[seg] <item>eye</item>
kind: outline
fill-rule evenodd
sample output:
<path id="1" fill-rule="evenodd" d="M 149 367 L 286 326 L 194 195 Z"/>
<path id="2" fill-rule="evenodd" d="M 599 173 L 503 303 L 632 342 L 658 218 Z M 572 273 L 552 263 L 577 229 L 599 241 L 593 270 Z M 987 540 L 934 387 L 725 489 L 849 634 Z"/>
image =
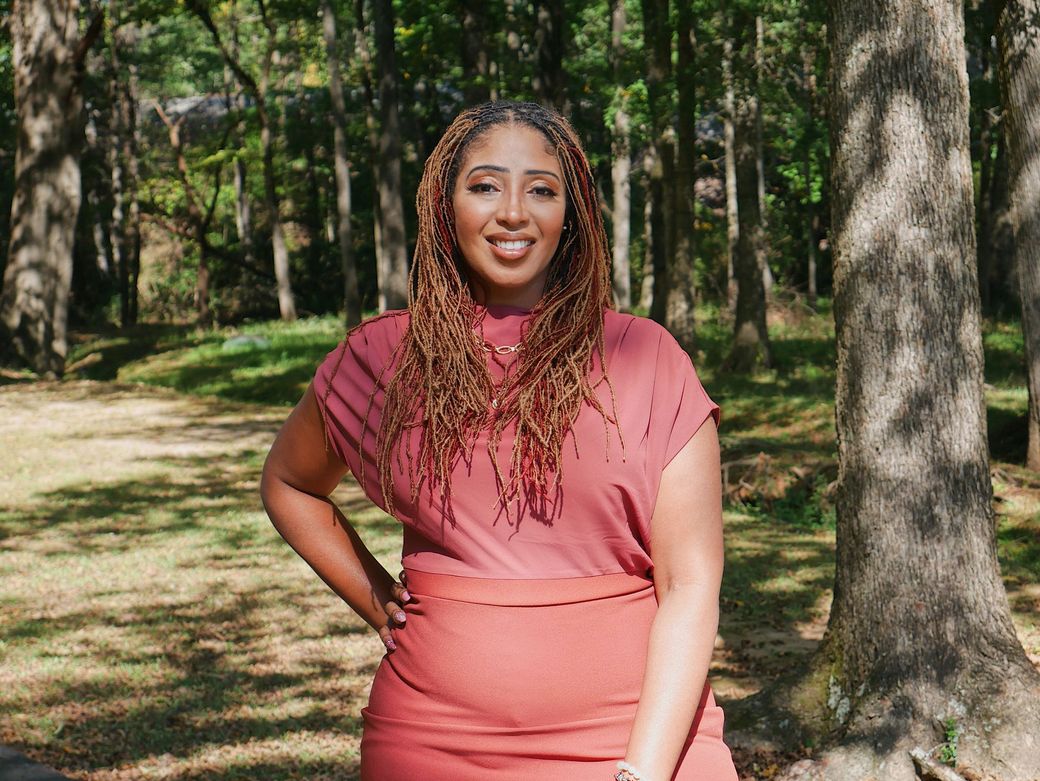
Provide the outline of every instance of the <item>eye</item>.
<path id="1" fill-rule="evenodd" d="M 540 197 L 549 198 L 554 198 L 557 196 L 557 192 L 548 186 L 540 185 L 533 188 L 531 192 Z"/>
<path id="2" fill-rule="evenodd" d="M 471 185 L 467 188 L 469 192 L 480 193 L 490 193 L 495 191 L 495 187 L 491 183 L 485 182 L 479 182 Z"/>

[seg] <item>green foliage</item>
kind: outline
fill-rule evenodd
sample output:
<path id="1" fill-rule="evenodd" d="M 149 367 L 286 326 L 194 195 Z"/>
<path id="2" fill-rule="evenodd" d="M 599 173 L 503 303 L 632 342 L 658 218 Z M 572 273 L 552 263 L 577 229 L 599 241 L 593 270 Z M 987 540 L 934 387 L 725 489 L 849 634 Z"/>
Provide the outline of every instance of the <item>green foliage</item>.
<path id="1" fill-rule="evenodd" d="M 939 761 L 951 767 L 955 767 L 957 763 L 957 753 L 959 736 L 961 731 L 956 718 L 951 716 L 945 719 L 943 723 L 944 735 L 945 741 L 937 748 L 937 754 Z"/>

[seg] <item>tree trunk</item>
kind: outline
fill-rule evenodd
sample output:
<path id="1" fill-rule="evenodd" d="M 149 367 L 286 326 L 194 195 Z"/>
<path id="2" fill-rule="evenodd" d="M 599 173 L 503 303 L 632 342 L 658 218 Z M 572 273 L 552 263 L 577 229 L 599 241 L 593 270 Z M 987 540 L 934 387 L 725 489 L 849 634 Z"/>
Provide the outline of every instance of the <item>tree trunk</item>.
<path id="1" fill-rule="evenodd" d="M 655 207 L 650 192 L 649 182 L 655 163 L 655 155 L 652 145 L 646 152 L 644 162 L 644 184 L 643 227 L 644 251 L 642 263 L 642 279 L 640 290 L 639 306 L 642 311 L 647 312 L 651 311 L 653 307 L 654 292 L 653 245 L 654 213 Z"/>
<path id="2" fill-rule="evenodd" d="M 347 146 L 347 116 L 340 75 L 335 14 L 331 0 L 322 0 L 323 30 L 325 43 L 334 129 L 334 154 L 335 158 L 337 231 L 344 283 L 344 306 L 346 327 L 350 328 L 361 322 L 362 315 L 356 268 L 352 246 L 350 164 Z"/>
<path id="3" fill-rule="evenodd" d="M 263 0 L 259 0 L 262 18 L 267 31 L 267 37 L 260 82 L 254 96 L 257 106 L 257 113 L 261 126 L 261 143 L 263 154 L 263 165 L 266 207 L 271 225 L 273 257 L 280 315 L 284 321 L 294 321 L 297 317 L 294 294 L 292 289 L 289 257 L 280 210 L 280 200 L 277 190 L 274 155 L 274 139 L 266 101 L 270 84 L 271 71 L 277 44 L 277 32 L 274 22 L 267 13 Z"/>
<path id="4" fill-rule="evenodd" d="M 630 254 L 631 208 L 631 154 L 629 138 L 630 120 L 627 110 L 626 90 L 622 85 L 622 66 L 624 54 L 623 35 L 626 24 L 624 0 L 612 0 L 611 16 L 612 30 L 610 54 L 615 86 L 615 110 L 612 131 L 612 156 L 611 175 L 613 188 L 612 209 L 613 266 L 613 289 L 615 304 L 620 311 L 627 312 L 632 308 Z"/>
<path id="5" fill-rule="evenodd" d="M 739 237 L 739 217 L 738 212 L 734 117 L 736 112 L 736 98 L 733 69 L 733 40 L 727 37 L 723 44 L 722 72 L 724 87 L 724 139 L 727 233 L 727 283 L 726 288 L 727 302 L 727 312 L 735 314 L 737 299 L 737 285 L 734 262 L 737 252 L 737 245 Z"/>
<path id="6" fill-rule="evenodd" d="M 103 209 L 104 196 L 99 190 L 101 176 L 92 176 L 89 181 L 87 196 L 92 218 L 92 235 L 95 246 L 96 265 L 100 277 L 107 281 L 112 273 L 107 225 L 104 218 Z M 107 145 L 98 132 L 94 112 L 89 109 L 85 131 L 87 147 L 93 151 L 93 155 L 99 162 L 108 160 Z"/>
<path id="7" fill-rule="evenodd" d="M 757 85 L 765 83 L 764 62 L 764 28 L 762 16 L 756 16 L 755 21 L 756 34 L 755 43 L 754 61 L 756 88 L 755 93 L 755 146 L 757 186 L 760 219 L 762 224 L 763 238 L 767 235 L 767 219 L 765 178 L 764 137 L 762 100 L 758 92 Z M 767 299 L 772 291 L 774 279 L 767 255 L 764 255 L 762 261 L 763 284 Z"/>
<path id="8" fill-rule="evenodd" d="M 983 392 L 983 357 L 977 284 L 962 2 L 953 0 L 832 0 L 829 34 L 832 55 L 831 126 L 837 364 L 836 407 L 838 462 L 836 577 L 829 624 L 811 673 L 768 706 L 771 718 L 785 719 L 783 703 L 802 705 L 796 723 L 838 740 L 818 751 L 817 777 L 830 781 L 917 779 L 908 751 L 916 746 L 930 751 L 956 732 L 956 762 L 963 776 L 1020 781 L 1040 777 L 1040 680 L 1016 637 L 997 559 Z"/>
<path id="9" fill-rule="evenodd" d="M 565 104 L 565 90 L 563 64 L 565 43 L 564 28 L 564 0 L 538 0 L 534 4 L 537 24 L 535 32 L 536 66 L 532 80 L 532 87 L 539 102 L 555 108 L 565 114 L 569 113 Z"/>
<path id="10" fill-rule="evenodd" d="M 378 239 L 382 245 L 383 272 L 379 279 L 380 309 L 398 309 L 408 305 L 408 272 L 407 249 L 401 183 L 401 138 L 398 105 L 398 86 L 399 80 L 394 51 L 394 30 L 391 0 L 373 0 L 373 29 L 376 51 L 376 69 L 378 74 L 379 111 L 380 119 L 377 176 L 380 222 Z"/>
<path id="11" fill-rule="evenodd" d="M 745 32 L 752 26 L 737 18 L 733 28 L 744 33 L 744 39 L 734 39 L 733 75 L 735 90 L 732 121 L 738 229 L 733 264 L 737 288 L 733 343 L 725 364 L 729 371 L 747 372 L 772 365 L 766 322 L 766 294 L 764 276 L 766 261 L 766 241 L 761 209 L 760 176 L 760 160 L 756 141 L 759 119 L 757 70 L 754 57 L 756 40 Z"/>
<path id="12" fill-rule="evenodd" d="M 283 320 L 295 320 L 297 316 L 291 282 L 289 258 L 282 224 L 274 163 L 274 154 L 270 115 L 268 111 L 267 98 L 271 67 L 277 41 L 274 23 L 268 14 L 264 0 L 258 0 L 261 18 L 267 31 L 267 39 L 263 56 L 261 79 L 259 84 L 243 67 L 238 57 L 227 47 L 210 15 L 208 8 L 199 0 L 185 0 L 186 7 L 199 18 L 210 33 L 225 62 L 254 99 L 261 131 L 265 193 L 265 203 L 271 223 L 273 257 L 280 314 Z"/>
<path id="13" fill-rule="evenodd" d="M 697 76 L 694 58 L 693 4 L 689 2 L 679 2 L 677 17 L 677 72 L 678 126 L 676 135 L 678 144 L 675 178 L 675 246 L 671 258 L 672 266 L 666 318 L 667 328 L 686 351 L 692 352 L 695 345 L 695 306 L 696 300 L 695 257 L 696 253 L 694 184 L 696 176 L 696 90 Z"/>
<path id="14" fill-rule="evenodd" d="M 1040 472 L 1040 47 L 1040 36 L 1035 21 L 1040 15 L 1040 0 L 1007 0 L 999 21 L 998 34 L 1001 50 L 1001 82 L 1005 104 L 1006 134 L 1010 176 L 1010 203 L 1014 236 L 1014 263 L 1017 270 L 1026 358 L 1029 406 L 1027 464 L 1030 469 Z"/>
<path id="15" fill-rule="evenodd" d="M 126 230 L 125 256 L 128 270 L 128 320 L 131 325 L 138 323 L 139 309 L 139 291 L 140 261 L 142 241 L 140 226 L 141 218 L 139 191 L 140 172 L 139 153 L 141 142 L 141 131 L 137 113 L 138 99 L 138 74 L 136 64 L 132 63 L 128 65 L 127 79 L 123 90 L 125 135 L 124 142 L 124 153 L 127 173 L 126 188 L 128 215 Z M 135 26 L 131 40 L 134 46 L 137 41 L 137 30 Z"/>
<path id="16" fill-rule="evenodd" d="M 129 269 L 126 256 L 126 220 L 124 206 L 124 141 L 125 129 L 123 124 L 120 57 L 120 38 L 118 27 L 114 30 L 109 48 L 109 64 L 108 95 L 110 104 L 109 123 L 110 142 L 108 147 L 112 208 L 109 222 L 112 262 L 117 275 L 120 305 L 120 326 L 126 329 L 129 325 Z M 114 17 L 118 12 L 118 4 L 112 4 L 111 11 Z"/>
<path id="17" fill-rule="evenodd" d="M 804 217 L 806 236 L 807 268 L 807 297 L 809 307 L 815 309 L 818 292 L 817 281 L 817 241 L 816 237 L 817 219 L 813 197 L 812 174 L 812 154 L 815 138 L 815 102 L 816 98 L 815 49 L 807 44 L 803 50 L 802 63 L 802 82 L 805 104 L 805 120 L 803 144 L 803 175 L 806 190 L 805 194 Z M 807 40 L 804 21 L 801 26 L 801 39 Z"/>
<path id="18" fill-rule="evenodd" d="M 491 96 L 491 61 L 488 44 L 489 38 L 486 21 L 486 5 L 478 0 L 462 0 L 460 7 L 462 18 L 462 36 L 461 59 L 465 84 L 466 103 L 471 106 L 488 101 Z"/>
<path id="19" fill-rule="evenodd" d="M 8 22 L 11 32 L 17 135 L 9 250 L 0 299 L 0 320 L 17 355 L 42 377 L 60 377 L 64 372 L 67 349 L 66 331 L 72 272 L 72 249 L 81 196 L 79 157 L 83 141 L 81 77 L 85 54 L 102 29 L 100 11 L 82 38 L 79 32 L 79 0 L 13 0 Z"/>
<path id="20" fill-rule="evenodd" d="M 137 281 L 139 274 L 140 240 L 140 208 L 138 194 L 139 165 L 138 154 L 140 135 L 137 119 L 137 65 L 123 62 L 123 53 L 134 48 L 137 42 L 137 29 L 132 23 L 124 22 L 114 29 L 109 49 L 111 74 L 110 83 L 111 108 L 110 119 L 110 152 L 111 188 L 113 204 L 110 227 L 112 259 L 119 277 L 121 327 L 125 328 L 137 324 Z M 109 10 L 114 16 L 117 12 L 118 5 L 111 3 Z"/>
<path id="21" fill-rule="evenodd" d="M 667 0 L 642 0 L 645 42 L 648 60 L 645 80 L 647 85 L 652 126 L 651 138 L 654 149 L 653 164 L 650 170 L 649 197 L 653 203 L 650 252 L 654 277 L 653 302 L 649 316 L 666 326 L 671 268 L 674 255 L 675 187 L 674 141 L 669 100 L 671 93 L 671 30 L 669 25 Z"/>

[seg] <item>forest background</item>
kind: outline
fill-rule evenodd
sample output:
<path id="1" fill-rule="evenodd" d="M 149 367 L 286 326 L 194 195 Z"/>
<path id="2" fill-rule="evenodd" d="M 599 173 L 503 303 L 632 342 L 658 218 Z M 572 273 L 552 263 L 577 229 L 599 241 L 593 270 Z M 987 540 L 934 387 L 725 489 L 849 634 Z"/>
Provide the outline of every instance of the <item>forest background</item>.
<path id="1" fill-rule="evenodd" d="M 1028 100 L 1012 106 L 1007 64 L 1032 63 L 1029 44 L 1008 59 L 1008 8 L 1022 8 L 1020 29 L 1036 29 L 1036 3 L 687 2 L 394 2 L 53 2 L 0 2 L 9 36 L 0 40 L 0 310 L 10 330 L 0 348 L 10 389 L 40 377 L 138 380 L 239 401 L 292 404 L 321 355 L 362 316 L 405 303 L 408 261 L 415 234 L 414 195 L 425 158 L 460 108 L 490 98 L 527 99 L 557 106 L 573 122 L 594 166 L 612 246 L 615 304 L 663 322 L 690 353 L 726 411 L 724 472 L 731 546 L 717 677 L 739 728 L 756 735 L 737 755 L 745 778 L 769 778 L 846 759 L 834 778 L 867 778 L 848 745 L 878 744 L 877 700 L 913 702 L 895 730 L 906 768 L 908 744 L 927 748 L 927 761 L 965 774 L 1019 768 L 992 778 L 1032 778 L 996 743 L 977 751 L 976 699 L 990 696 L 989 713 L 1019 701 L 982 682 L 957 688 L 985 666 L 948 656 L 961 629 L 940 637 L 904 618 L 901 638 L 915 648 L 902 668 L 834 667 L 835 650 L 874 646 L 883 616 L 844 631 L 836 622 L 814 656 L 828 617 L 834 529 L 859 517 L 870 529 L 888 485 L 875 478 L 873 510 L 840 496 L 833 395 L 852 379 L 882 370 L 877 354 L 850 376 L 851 336 L 835 345 L 835 310 L 869 338 L 872 328 L 919 352 L 929 383 L 907 403 L 920 417 L 904 426 L 915 448 L 943 451 L 943 425 L 964 413 L 964 398 L 943 408 L 938 389 L 980 382 L 944 338 L 944 314 L 963 312 L 985 335 L 988 451 L 973 458 L 998 491 L 996 538 L 990 481 L 966 491 L 963 464 L 904 461 L 922 480 L 895 490 L 923 497 L 932 467 L 954 481 L 941 533 L 905 546 L 893 522 L 888 574 L 910 589 L 939 592 L 926 611 L 928 628 L 959 621 L 1021 668 L 1022 647 L 1000 633 L 1007 598 L 961 594 L 947 576 L 915 575 L 927 555 L 938 573 L 999 552 L 1018 637 L 1036 661 L 1040 442 L 1026 377 L 1038 364 L 1022 330 L 1023 305 L 1036 308 L 1035 243 L 1022 238 L 1022 143 L 1040 116 Z M 121 610 L 94 592 L 60 631 L 102 654 L 107 642 L 89 635 L 96 620 L 180 639 L 120 660 L 106 684 L 125 688 L 123 699 L 61 679 L 44 624 L 54 584 L 36 592 L 9 585 L 8 646 L 34 682 L 13 688 L 3 707 L 16 714 L 3 737 L 94 777 L 236 777 L 331 778 L 356 759 L 356 744 L 328 737 L 331 724 L 350 728 L 366 668 L 359 662 L 342 711 L 300 717 L 304 674 L 288 673 L 306 652 L 281 631 L 271 680 L 254 680 L 229 646 L 254 632 L 234 616 L 242 604 L 161 605 L 154 625 L 123 585 Z M 930 54 L 926 37 L 863 38 L 867 53 L 906 45 L 902 68 L 927 89 L 915 135 L 928 138 L 962 121 L 970 215 L 953 229 L 971 277 L 915 273 L 915 261 L 947 252 L 938 238 L 902 259 L 877 248 L 876 287 L 835 290 L 835 215 L 848 214 L 849 173 L 833 170 L 844 93 L 832 95 L 834 42 L 850 18 L 915 20 L 916 5 L 951 23 L 935 41 L 967 82 L 963 105 Z M 191 564 L 199 594 L 208 594 L 210 571 L 256 529 L 246 487 L 262 448 L 241 451 L 243 470 L 203 489 L 229 498 L 225 529 L 208 529 L 188 482 L 169 499 L 174 521 L 144 508 L 133 468 L 108 492 L 12 488 L 4 541 L 13 573 L 32 574 L 57 541 L 43 519 L 65 516 L 77 539 L 115 556 L 128 573 L 141 563 L 98 542 L 98 532 L 140 535 L 147 526 L 209 553 Z M 930 184 L 944 166 L 925 156 L 903 164 L 891 199 L 911 205 L 892 224 L 925 225 L 925 208 L 960 215 L 957 198 Z M 26 225 L 49 224 L 39 307 L 24 305 Z M 234 706 L 268 712 L 200 747 L 181 734 Z M 55 136 L 32 176 L 15 177 L 16 147 L 28 131 Z M 303 758 L 271 760 L 262 746 L 245 759 L 220 754 L 237 740 L 262 744 L 286 737 Z M 257 589 L 262 624 L 295 622 Z M 860 139 L 865 153 L 893 154 L 900 144 L 881 134 Z M 112 387 L 72 387 L 80 402 L 121 399 Z M 54 196 L 30 202 L 16 194 L 34 175 Z M 863 104 L 882 114 L 894 97 L 881 82 Z M 838 579 L 870 546 L 861 539 L 839 558 Z M 285 560 L 263 544 L 250 553 L 261 567 Z M 862 186 L 893 184 L 886 170 L 869 167 Z M 1036 693 L 1035 671 L 1009 677 L 1028 695 Z M 961 698 L 937 707 L 925 681 Z M 327 619 L 354 656 L 353 629 Z M 253 575 L 235 569 L 234 588 L 253 589 Z M 386 519 L 361 519 L 372 533 L 387 536 Z M 198 672 L 218 656 L 225 663 L 212 680 Z M 809 673 L 769 686 L 811 658 Z M 908 499 L 904 507 L 911 524 L 927 513 Z M 877 591 L 856 587 L 864 603 L 884 604 Z M 1012 725 L 1000 740 L 1033 745 Z M 846 445 L 866 428 L 845 421 Z M 181 659 L 183 678 L 157 668 Z M 896 751 L 887 745 L 866 751 L 876 760 Z M 11 441 L 32 441 L 14 420 Z M 763 701 L 775 720 L 755 725 Z M 888 288 L 884 262 L 900 270 Z M 961 618 L 985 613 L 986 627 Z M 86 704 L 69 710 L 70 690 Z M 1036 713 L 1035 696 L 1019 721 Z"/>

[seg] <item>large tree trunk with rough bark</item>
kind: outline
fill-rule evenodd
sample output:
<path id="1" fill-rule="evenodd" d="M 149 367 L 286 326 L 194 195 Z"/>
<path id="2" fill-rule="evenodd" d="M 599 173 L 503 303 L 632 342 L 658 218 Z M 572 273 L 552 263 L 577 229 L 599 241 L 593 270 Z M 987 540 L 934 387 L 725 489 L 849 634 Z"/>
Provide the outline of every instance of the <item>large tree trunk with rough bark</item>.
<path id="1" fill-rule="evenodd" d="M 67 350 L 66 329 L 72 273 L 72 254 L 76 222 L 81 200 L 79 157 L 84 139 L 81 81 L 85 53 L 102 28 L 100 13 L 82 37 L 79 31 L 79 3 L 75 0 L 14 0 L 8 21 L 12 39 L 17 138 L 9 249 L 0 299 L 0 321 L 3 338 L 32 369 L 43 376 L 56 377 L 63 375 Z"/>
<path id="2" fill-rule="evenodd" d="M 613 125 L 611 129 L 611 151 L 612 159 L 611 172 L 613 196 L 612 200 L 613 290 L 615 304 L 620 311 L 629 312 L 632 306 L 630 256 L 631 208 L 631 173 L 630 118 L 628 114 L 626 90 L 622 85 L 622 64 L 624 56 L 623 36 L 626 25 L 625 6 L 623 0 L 611 0 L 611 37 L 610 56 L 616 89 Z"/>
<path id="3" fill-rule="evenodd" d="M 809 779 L 911 781 L 917 778 L 910 750 L 935 751 L 954 732 L 957 769 L 964 777 L 1024 781 L 1040 778 L 1040 680 L 1016 637 L 997 559 L 983 392 L 983 359 L 975 253 L 963 12 L 960 0 L 832 0 L 829 33 L 832 56 L 831 125 L 837 363 L 836 422 L 838 439 L 837 554 L 834 595 L 828 628 L 809 675 L 759 710 L 764 718 L 789 720 L 824 741 Z"/>
<path id="4" fill-rule="evenodd" d="M 372 23 L 376 54 L 376 71 L 378 76 L 379 124 L 376 184 L 379 204 L 379 228 L 377 239 L 382 246 L 378 257 L 380 261 L 378 270 L 379 304 L 381 310 L 406 307 L 408 298 L 408 263 L 401 179 L 401 140 L 398 101 L 398 86 L 399 80 L 394 51 L 393 9 L 390 0 L 372 0 Z M 359 35 L 363 35 L 363 28 L 359 28 Z"/>
<path id="5" fill-rule="evenodd" d="M 728 371 L 747 372 L 772 364 L 766 322 L 766 293 L 764 281 L 764 270 L 766 262 L 766 240 L 763 219 L 760 188 L 760 157 L 757 143 L 759 119 L 758 83 L 755 59 L 756 43 L 753 21 L 737 19 L 732 27 L 739 35 L 734 37 L 732 72 L 735 90 L 732 108 L 733 142 L 733 162 L 736 190 L 737 232 L 733 258 L 733 271 L 737 286 L 733 342 L 725 363 Z"/>
<path id="6" fill-rule="evenodd" d="M 344 282 L 344 305 L 346 326 L 349 328 L 361 322 L 361 304 L 355 263 L 352 248 L 350 164 L 347 147 L 347 116 L 340 75 L 335 14 L 331 0 L 322 0 L 323 26 L 334 128 L 334 153 L 335 159 L 337 231 Z"/>
<path id="7" fill-rule="evenodd" d="M 650 237 L 650 250 L 654 280 L 653 297 L 650 316 L 663 325 L 667 325 L 667 315 L 671 269 L 675 243 L 675 163 L 671 105 L 669 99 L 672 87 L 671 46 L 671 28 L 668 20 L 668 0 L 642 0 L 644 35 L 648 61 L 645 81 L 647 85 L 652 126 L 651 134 L 654 153 L 649 174 L 650 181 L 648 195 L 652 202 Z"/>
<path id="8" fill-rule="evenodd" d="M 1035 23 L 1040 14 L 1040 0 L 1007 0 L 999 21 L 999 38 L 1001 53 L 1001 77 L 1005 106 L 1005 129 L 1010 166 L 1010 203 L 1014 236 L 1014 252 L 1022 310 L 1022 327 L 1024 335 L 1029 396 L 1027 464 L 1031 470 L 1040 471 L 1040 27 Z"/>

